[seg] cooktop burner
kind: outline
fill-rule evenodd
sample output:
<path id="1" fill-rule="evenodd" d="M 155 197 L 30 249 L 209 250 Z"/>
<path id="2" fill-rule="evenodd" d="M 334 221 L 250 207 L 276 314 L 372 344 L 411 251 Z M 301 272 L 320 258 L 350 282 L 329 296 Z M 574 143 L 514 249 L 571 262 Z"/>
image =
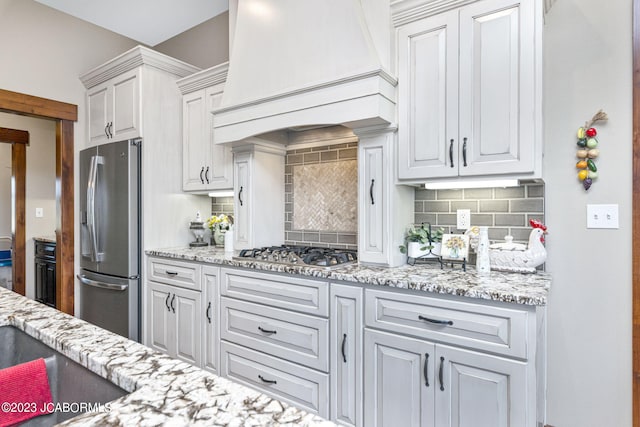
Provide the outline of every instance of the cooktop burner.
<path id="1" fill-rule="evenodd" d="M 280 246 L 275 246 L 241 250 L 239 256 L 233 258 L 243 260 L 252 259 L 291 265 L 301 265 L 322 267 L 329 269 L 341 267 L 357 262 L 357 251 L 352 250 L 307 246 L 284 245 Z"/>

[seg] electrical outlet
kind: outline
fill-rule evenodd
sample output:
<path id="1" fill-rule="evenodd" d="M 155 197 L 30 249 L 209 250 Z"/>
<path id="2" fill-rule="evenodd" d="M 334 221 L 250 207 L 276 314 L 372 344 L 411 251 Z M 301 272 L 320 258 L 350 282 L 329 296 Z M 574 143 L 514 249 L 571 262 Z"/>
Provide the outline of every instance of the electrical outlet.
<path id="1" fill-rule="evenodd" d="M 457 212 L 457 229 L 462 230 L 466 230 L 470 228 L 471 227 L 470 222 L 470 209 L 458 209 Z"/>
<path id="2" fill-rule="evenodd" d="M 587 228 L 615 229 L 619 229 L 618 208 L 618 204 L 587 204 Z"/>
<path id="3" fill-rule="evenodd" d="M 36 218 L 42 218 L 43 216 L 43 208 L 35 208 L 35 214 Z"/>

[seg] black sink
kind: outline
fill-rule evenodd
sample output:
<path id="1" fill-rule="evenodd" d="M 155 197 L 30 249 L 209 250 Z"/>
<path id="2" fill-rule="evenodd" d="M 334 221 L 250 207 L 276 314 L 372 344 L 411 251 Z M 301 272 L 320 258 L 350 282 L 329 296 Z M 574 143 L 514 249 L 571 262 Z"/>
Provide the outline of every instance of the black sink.
<path id="1" fill-rule="evenodd" d="M 85 407 L 97 407 L 97 404 L 104 404 L 129 393 L 124 390 L 53 349 L 18 329 L 11 326 L 1 326 L 0 331 L 0 369 L 6 368 L 40 358 L 44 358 L 54 403 L 71 404 L 69 412 L 56 412 L 34 418 L 19 425 L 39 427 L 51 426 L 76 416 L 80 414 L 80 403 Z"/>

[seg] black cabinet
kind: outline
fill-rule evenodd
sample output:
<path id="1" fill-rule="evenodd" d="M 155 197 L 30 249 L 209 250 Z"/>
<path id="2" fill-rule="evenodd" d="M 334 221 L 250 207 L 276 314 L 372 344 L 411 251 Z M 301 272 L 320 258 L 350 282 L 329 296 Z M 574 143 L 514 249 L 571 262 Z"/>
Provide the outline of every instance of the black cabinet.
<path id="1" fill-rule="evenodd" d="M 55 308 L 56 304 L 56 259 L 55 255 L 56 247 L 55 243 L 35 239 L 35 300 Z"/>

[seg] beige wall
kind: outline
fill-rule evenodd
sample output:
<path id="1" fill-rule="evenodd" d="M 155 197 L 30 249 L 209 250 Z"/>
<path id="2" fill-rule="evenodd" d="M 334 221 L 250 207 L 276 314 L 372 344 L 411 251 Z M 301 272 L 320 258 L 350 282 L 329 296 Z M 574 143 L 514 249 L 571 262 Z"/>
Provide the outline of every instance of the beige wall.
<path id="1" fill-rule="evenodd" d="M 155 46 L 154 49 L 158 51 L 196 66 L 205 69 L 229 60 L 229 14 L 226 12 L 209 20 L 162 43 Z"/>
<path id="2" fill-rule="evenodd" d="M 28 131 L 30 142 L 27 148 L 26 201 L 26 295 L 31 298 L 35 296 L 34 279 L 34 246 L 33 237 L 40 236 L 54 236 L 56 224 L 55 181 L 55 122 L 50 120 L 38 119 L 4 113 L 0 113 L 0 127 L 5 127 Z M 43 208 L 43 217 L 36 219 L 35 212 L 36 207 Z M 0 199 L 0 205 L 11 204 L 10 193 L 7 198 Z M 9 148 L 9 144 L 0 144 Z M 10 158 L 10 148 L 8 152 Z"/>
<path id="3" fill-rule="evenodd" d="M 548 423 L 558 427 L 630 426 L 632 417 L 631 257 L 632 111 L 631 0 L 558 0 L 546 17 L 545 36 L 544 112 L 545 120 L 545 168 L 547 223 L 549 229 L 547 270 L 554 275 L 548 310 Z M 575 160 L 575 130 L 601 108 L 609 114 L 609 122 L 598 125 L 601 155 L 597 162 L 601 178 L 586 193 L 576 179 Z M 620 230 L 586 230 L 586 207 L 587 203 L 614 203 L 620 205 Z"/>

